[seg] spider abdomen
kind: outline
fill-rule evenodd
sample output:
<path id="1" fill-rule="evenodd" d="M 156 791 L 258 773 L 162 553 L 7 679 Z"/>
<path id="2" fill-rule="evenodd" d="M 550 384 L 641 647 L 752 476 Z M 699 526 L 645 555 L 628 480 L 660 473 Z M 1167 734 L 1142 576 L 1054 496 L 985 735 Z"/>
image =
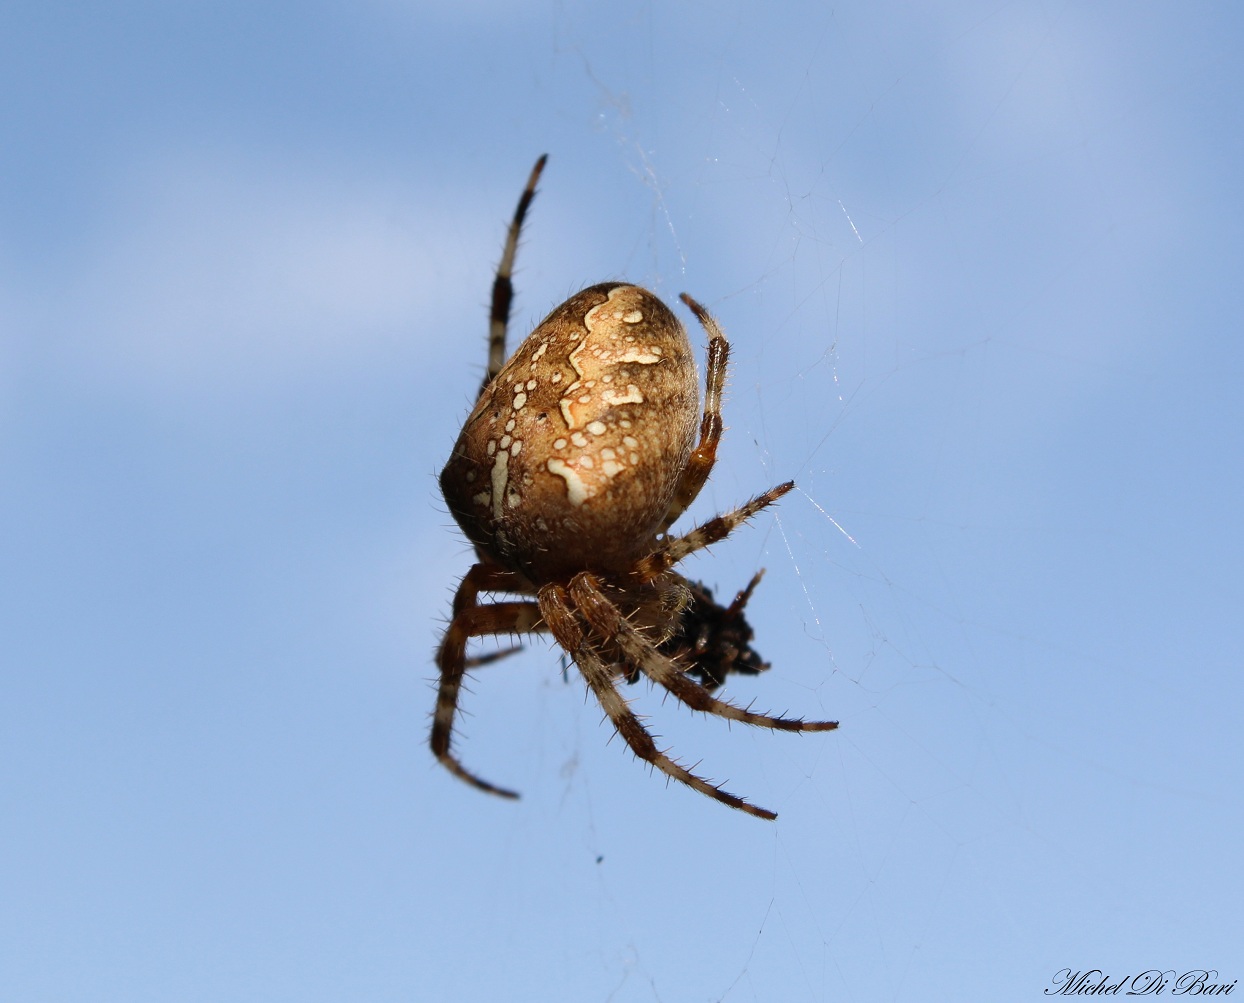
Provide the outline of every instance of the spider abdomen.
<path id="1" fill-rule="evenodd" d="M 502 564 L 537 580 L 561 579 L 582 570 L 623 571 L 650 548 L 672 501 L 695 441 L 699 408 L 696 371 L 690 343 L 680 322 L 656 296 L 634 285 L 607 283 L 586 288 L 558 307 L 527 338 L 484 391 L 466 422 L 439 482 L 451 512 L 473 544 Z"/>

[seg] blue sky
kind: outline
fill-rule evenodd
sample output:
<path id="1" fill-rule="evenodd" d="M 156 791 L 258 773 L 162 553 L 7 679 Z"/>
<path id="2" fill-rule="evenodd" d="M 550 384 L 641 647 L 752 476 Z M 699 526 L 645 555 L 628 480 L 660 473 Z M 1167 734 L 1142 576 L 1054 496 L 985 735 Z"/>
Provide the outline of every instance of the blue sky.
<path id="1" fill-rule="evenodd" d="M 1241 979 L 1241 509 L 1241 207 L 1240 16 L 1232 5 L 1156 3 L 516 4 L 375 3 L 8 4 L 0 15 L 0 611 L 0 980 L 5 998 L 70 1000 L 607 999 L 958 1000 L 1039 998 L 1061 969 L 1212 971 Z M 483 367 L 488 292 L 508 216 L 534 158 L 551 155 L 519 257 L 515 338 L 579 286 L 616 277 L 643 283 L 672 303 L 686 289 L 716 313 L 734 346 L 721 461 L 690 516 L 701 520 L 789 477 L 799 490 L 685 570 L 725 594 L 767 567 L 750 614 L 771 672 L 728 688 L 736 700 L 842 722 L 832 735 L 775 736 L 699 719 L 637 686 L 628 693 L 679 757 L 782 815 L 767 825 L 650 776 L 610 734 L 573 670 L 541 643 L 472 677 L 457 747 L 468 767 L 525 795 L 517 804 L 484 797 L 437 768 L 426 748 L 435 646 L 456 583 L 471 561 L 435 486 Z"/>

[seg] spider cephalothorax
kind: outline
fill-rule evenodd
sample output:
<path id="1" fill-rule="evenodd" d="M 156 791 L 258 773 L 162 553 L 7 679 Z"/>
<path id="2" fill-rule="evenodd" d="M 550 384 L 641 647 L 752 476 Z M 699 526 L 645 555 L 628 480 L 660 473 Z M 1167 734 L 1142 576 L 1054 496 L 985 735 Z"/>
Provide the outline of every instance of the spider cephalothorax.
<path id="1" fill-rule="evenodd" d="M 438 651 L 440 685 L 431 738 L 434 755 L 455 774 L 485 791 L 516 796 L 467 772 L 449 746 L 470 636 L 548 632 L 576 663 L 610 720 L 635 754 L 672 778 L 759 818 L 776 816 L 698 777 L 662 753 L 616 688 L 618 680 L 646 676 L 693 709 L 750 724 L 790 731 L 831 730 L 838 724 L 777 717 L 742 709 L 710 695 L 730 671 L 756 672 L 768 667 L 750 647 L 752 632 L 742 612 L 759 576 L 726 608 L 717 604 L 708 590 L 673 570 L 684 557 L 715 542 L 794 486 L 787 482 L 679 537 L 666 531 L 696 497 L 712 469 L 722 429 L 720 410 L 729 346 L 715 320 L 685 293 L 681 297 L 709 335 L 705 404 L 701 413 L 692 347 L 679 320 L 653 293 L 627 283 L 606 283 L 586 288 L 555 309 L 505 362 L 505 339 L 512 293 L 511 274 L 518 234 L 545 161 L 535 165 L 512 222 L 494 286 L 488 370 L 479 396 L 439 480 L 448 508 L 473 544 L 478 558 L 454 595 L 453 616 Z M 527 598 L 479 604 L 480 592 Z"/>

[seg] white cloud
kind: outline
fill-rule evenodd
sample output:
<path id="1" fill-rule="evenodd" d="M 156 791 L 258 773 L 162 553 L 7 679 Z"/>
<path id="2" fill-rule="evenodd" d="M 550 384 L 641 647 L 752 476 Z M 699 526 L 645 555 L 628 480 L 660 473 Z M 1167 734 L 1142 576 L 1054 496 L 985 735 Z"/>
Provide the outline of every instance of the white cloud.
<path id="1" fill-rule="evenodd" d="M 180 395 L 212 382 L 279 381 L 289 374 L 358 363 L 400 338 L 412 345 L 462 321 L 463 304 L 480 304 L 487 293 L 489 264 L 498 251 L 484 245 L 499 229 L 495 205 L 486 213 L 471 208 L 479 201 L 457 193 L 351 178 L 291 163 L 238 159 L 177 157 L 143 165 L 118 186 L 108 224 L 91 236 L 90 249 L 72 269 L 45 282 L 46 302 L 29 304 L 30 319 L 44 317 L 41 342 L 84 378 L 122 381 Z"/>

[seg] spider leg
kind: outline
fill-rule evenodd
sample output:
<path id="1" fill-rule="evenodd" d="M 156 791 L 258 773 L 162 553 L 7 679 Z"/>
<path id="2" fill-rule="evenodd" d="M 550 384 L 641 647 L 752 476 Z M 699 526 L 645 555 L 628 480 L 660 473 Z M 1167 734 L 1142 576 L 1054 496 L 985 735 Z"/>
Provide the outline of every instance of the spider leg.
<path id="1" fill-rule="evenodd" d="M 480 789 L 504 797 L 517 798 L 517 792 L 493 785 L 465 769 L 451 750 L 452 731 L 463 677 L 470 664 L 465 654 L 466 644 L 470 637 L 504 633 L 528 633 L 539 629 L 540 609 L 533 601 L 503 602 L 484 605 L 477 605 L 478 593 L 496 582 L 498 577 L 508 574 L 482 564 L 475 564 L 463 579 L 454 598 L 454 614 L 446 630 L 437 654 L 440 677 L 430 741 L 433 754 L 454 775 Z"/>
<path id="2" fill-rule="evenodd" d="M 674 662 L 664 655 L 631 624 L 600 590 L 591 572 L 582 572 L 570 581 L 569 594 L 576 607 L 598 635 L 615 639 L 628 664 L 636 665 L 650 678 L 692 709 L 755 726 L 794 732 L 834 730 L 839 726 L 836 721 L 808 721 L 755 712 L 716 698 L 704 687 L 683 673 Z"/>
<path id="3" fill-rule="evenodd" d="M 587 683 L 611 722 L 635 755 L 670 777 L 714 799 L 754 816 L 770 820 L 776 819 L 776 813 L 754 805 L 695 775 L 658 749 L 653 739 L 617 688 L 606 661 L 588 641 L 574 612 L 566 588 L 557 584 L 543 586 L 538 595 L 538 602 L 545 621 L 561 646 L 572 654 Z M 609 602 L 601 595 L 601 601 Z"/>
<path id="4" fill-rule="evenodd" d="M 465 658 L 464 663 L 465 670 L 469 670 L 491 664 L 518 652 L 522 650 L 523 645 L 513 645 L 506 648 L 476 656 Z"/>
<path id="5" fill-rule="evenodd" d="M 488 366 L 480 389 L 480 396 L 504 365 L 506 354 L 506 337 L 513 296 L 512 272 L 521 228 L 526 214 L 534 198 L 538 181 L 547 160 L 547 155 L 542 155 L 535 163 L 509 226 L 501 260 L 493 284 L 490 318 Z"/>
<path id="6" fill-rule="evenodd" d="M 691 554 L 723 539 L 741 524 L 794 488 L 794 482 L 787 481 L 752 499 L 734 510 L 717 516 L 681 536 L 665 540 L 654 553 L 637 562 L 636 570 L 641 579 L 650 582 Z"/>
<path id="7" fill-rule="evenodd" d="M 699 444 L 694 449 L 682 474 L 672 502 L 660 528 L 663 533 L 690 505 L 698 495 L 715 465 L 717 448 L 723 431 L 721 412 L 722 396 L 727 370 L 729 344 L 715 319 L 696 301 L 684 292 L 680 297 L 694 313 L 709 336 L 704 407 L 701 423 Z"/>

